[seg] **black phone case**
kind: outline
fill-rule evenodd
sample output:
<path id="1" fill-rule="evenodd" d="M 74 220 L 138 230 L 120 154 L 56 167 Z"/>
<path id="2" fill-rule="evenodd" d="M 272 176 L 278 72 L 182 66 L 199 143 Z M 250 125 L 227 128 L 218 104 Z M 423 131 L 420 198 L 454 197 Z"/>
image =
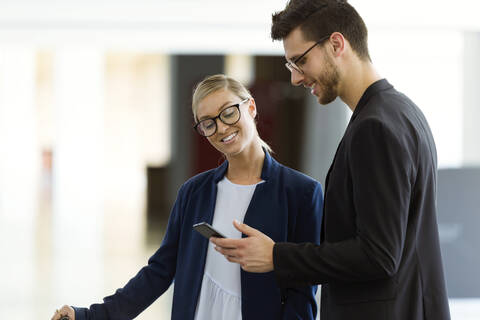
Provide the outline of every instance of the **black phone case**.
<path id="1" fill-rule="evenodd" d="M 216 237 L 225 238 L 225 236 L 220 233 L 213 228 L 212 226 L 207 223 L 201 223 L 193 225 L 195 226 L 192 227 L 203 236 L 208 239 L 211 237 Z"/>

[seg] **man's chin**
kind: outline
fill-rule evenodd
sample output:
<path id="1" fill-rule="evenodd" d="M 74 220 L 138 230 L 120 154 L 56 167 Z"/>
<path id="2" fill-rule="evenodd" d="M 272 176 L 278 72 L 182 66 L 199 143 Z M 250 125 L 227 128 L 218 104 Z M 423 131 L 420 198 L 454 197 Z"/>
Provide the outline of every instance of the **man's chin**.
<path id="1" fill-rule="evenodd" d="M 334 101 L 335 101 L 336 97 L 332 99 L 331 97 L 325 98 L 327 97 L 317 97 L 317 100 L 320 105 L 325 106 L 326 106 Z"/>

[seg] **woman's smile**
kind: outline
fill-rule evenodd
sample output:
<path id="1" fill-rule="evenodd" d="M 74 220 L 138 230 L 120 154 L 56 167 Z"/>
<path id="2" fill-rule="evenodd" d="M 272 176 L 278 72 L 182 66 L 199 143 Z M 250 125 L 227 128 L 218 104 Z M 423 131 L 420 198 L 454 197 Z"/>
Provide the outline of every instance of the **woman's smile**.
<path id="1" fill-rule="evenodd" d="M 233 142 L 235 137 L 237 136 L 238 132 L 239 131 L 236 131 L 221 139 L 221 143 L 222 142 L 226 144 L 232 143 Z"/>

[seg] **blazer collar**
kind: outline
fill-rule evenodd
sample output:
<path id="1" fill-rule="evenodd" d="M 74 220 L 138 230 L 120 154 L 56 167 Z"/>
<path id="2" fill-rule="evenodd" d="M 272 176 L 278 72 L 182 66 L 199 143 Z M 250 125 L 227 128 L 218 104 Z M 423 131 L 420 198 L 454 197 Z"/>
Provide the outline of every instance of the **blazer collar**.
<path id="1" fill-rule="evenodd" d="M 380 79 L 369 86 L 364 93 L 360 99 L 354 111 L 350 121 L 353 121 L 359 113 L 360 113 L 371 97 L 380 92 L 386 90 L 393 88 L 393 86 L 385 79 Z"/>
<path id="2" fill-rule="evenodd" d="M 261 178 L 262 180 L 267 181 L 268 181 L 270 177 L 271 177 L 276 166 L 278 165 L 268 152 L 267 150 L 263 149 L 265 154 L 265 157 L 262 169 Z M 220 166 L 215 169 L 214 170 L 214 182 L 217 183 L 221 180 L 222 180 L 227 170 L 228 166 L 228 162 L 226 159 Z"/>

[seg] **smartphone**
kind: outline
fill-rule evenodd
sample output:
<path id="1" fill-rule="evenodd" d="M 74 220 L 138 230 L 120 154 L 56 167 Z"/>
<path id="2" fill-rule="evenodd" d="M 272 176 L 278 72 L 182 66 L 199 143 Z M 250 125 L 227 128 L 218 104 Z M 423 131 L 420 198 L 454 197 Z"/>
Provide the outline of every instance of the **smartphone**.
<path id="1" fill-rule="evenodd" d="M 193 225 L 193 228 L 203 236 L 208 239 L 211 237 L 227 238 L 225 236 L 216 230 L 209 224 L 205 222 L 202 222 L 197 224 Z"/>

